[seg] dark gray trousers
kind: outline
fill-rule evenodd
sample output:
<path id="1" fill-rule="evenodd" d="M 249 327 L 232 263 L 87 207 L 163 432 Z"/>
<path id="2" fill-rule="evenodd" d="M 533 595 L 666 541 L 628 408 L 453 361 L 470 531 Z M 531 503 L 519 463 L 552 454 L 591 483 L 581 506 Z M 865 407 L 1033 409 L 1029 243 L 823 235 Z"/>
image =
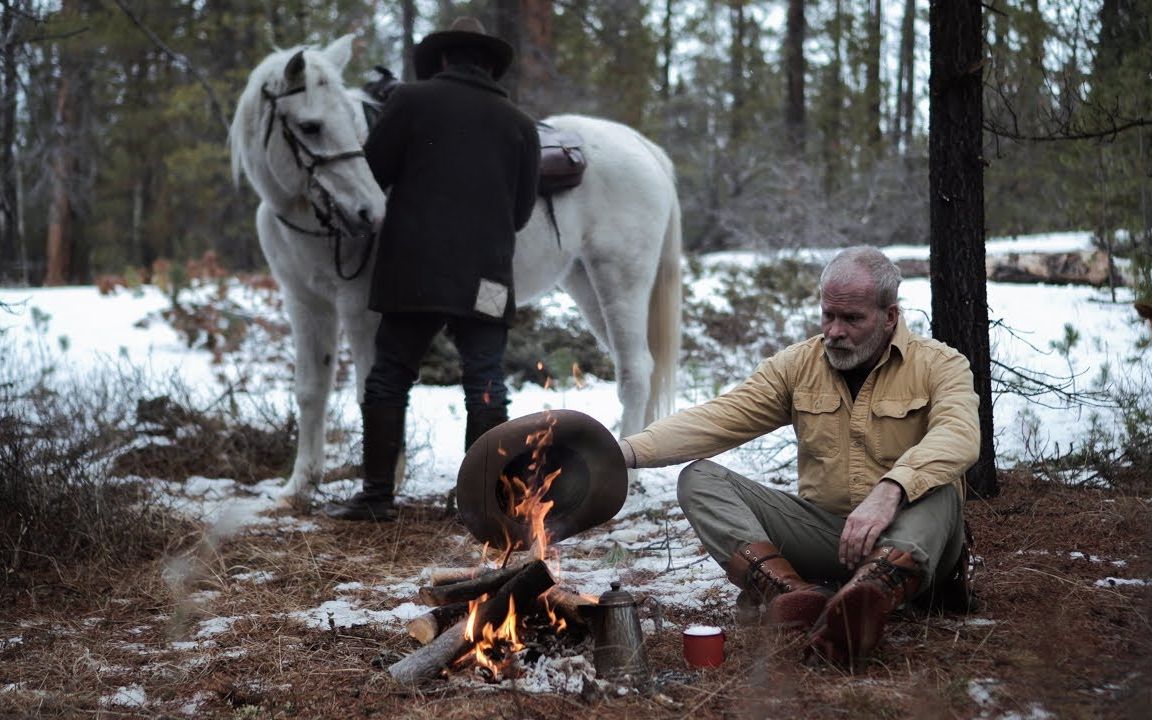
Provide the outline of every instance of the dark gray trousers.
<path id="1" fill-rule="evenodd" d="M 797 496 L 767 487 L 731 471 L 712 461 L 700 460 L 688 465 L 680 474 L 678 488 L 680 506 L 708 553 L 725 569 L 734 552 L 746 543 L 771 541 L 805 580 L 841 582 L 851 577 L 854 572 L 839 563 L 838 556 L 839 541 L 846 519 L 828 512 Z M 919 592 L 927 592 L 938 582 L 945 580 L 958 561 L 964 539 L 963 504 L 955 488 L 950 485 L 938 488 L 914 502 L 901 508 L 892 524 L 882 533 L 875 547 L 891 546 L 909 553 L 927 570 Z"/>

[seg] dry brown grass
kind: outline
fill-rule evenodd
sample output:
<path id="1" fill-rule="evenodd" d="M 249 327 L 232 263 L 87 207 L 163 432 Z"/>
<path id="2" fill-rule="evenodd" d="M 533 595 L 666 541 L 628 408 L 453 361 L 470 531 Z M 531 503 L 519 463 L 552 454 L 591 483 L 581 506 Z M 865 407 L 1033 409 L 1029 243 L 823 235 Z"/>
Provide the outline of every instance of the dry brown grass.
<path id="1" fill-rule="evenodd" d="M 385 610 L 411 599 L 396 583 L 415 582 L 422 567 L 474 563 L 476 549 L 456 522 L 437 507 L 405 507 L 399 523 L 381 526 L 339 524 L 315 517 L 319 531 L 252 529 L 235 539 L 184 538 L 185 571 L 173 580 L 171 561 L 152 561 L 115 575 L 77 572 L 62 583 L 49 574 L 29 579 L 0 606 L 0 639 L 20 636 L 23 642 L 0 647 L 0 687 L 17 686 L 0 693 L 0 713 L 21 716 L 133 716 L 132 708 L 103 706 L 100 701 L 121 686 L 140 685 L 151 703 L 139 716 L 179 715 L 181 705 L 197 698 L 199 718 L 366 717 L 454 720 L 477 718 L 691 718 L 695 720 L 778 717 L 960 718 L 1030 716 L 1037 707 L 1059 718 L 1144 717 L 1150 701 L 1149 589 L 1095 587 L 1103 575 L 1151 578 L 1149 497 L 1056 487 L 1016 474 L 1003 477 L 1000 497 L 970 503 L 968 512 L 984 562 L 979 584 L 983 607 L 973 618 L 907 611 L 894 620 L 874 662 L 857 675 L 802 663 L 803 647 L 797 640 L 727 622 L 729 658 L 720 669 L 689 673 L 682 663 L 678 630 L 669 627 L 647 639 L 647 653 L 660 693 L 623 696 L 532 694 L 442 680 L 417 688 L 397 687 L 380 667 L 412 649 L 412 641 L 396 630 L 376 625 L 311 629 L 288 616 L 335 598 L 337 584 L 358 581 L 365 589 L 348 592 L 368 609 Z M 238 618 L 209 645 L 184 650 L 170 641 L 190 638 L 202 619 Z M 675 624 L 716 620 L 705 608 L 667 607 L 666 618 Z M 981 706 L 969 691 L 972 681 L 987 681 L 991 700 Z M 1127 563 L 1118 567 L 1071 555 L 1073 551 Z M 262 584 L 236 576 L 264 571 L 272 578 Z"/>

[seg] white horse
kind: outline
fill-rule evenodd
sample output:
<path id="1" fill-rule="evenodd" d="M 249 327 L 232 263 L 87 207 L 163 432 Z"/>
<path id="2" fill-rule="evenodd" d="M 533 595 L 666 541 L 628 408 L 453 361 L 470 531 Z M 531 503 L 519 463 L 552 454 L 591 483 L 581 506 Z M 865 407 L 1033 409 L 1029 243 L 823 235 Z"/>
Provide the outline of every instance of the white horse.
<path id="1" fill-rule="evenodd" d="M 361 109 L 362 93 L 344 88 L 342 73 L 351 56 L 352 36 L 344 36 L 324 49 L 298 48 L 272 53 L 254 69 L 240 98 L 230 131 L 234 180 L 245 174 L 261 198 L 255 219 L 261 248 L 283 294 L 296 346 L 295 393 L 299 411 L 299 446 L 285 498 L 306 503 L 323 470 L 326 405 L 331 389 L 339 329 L 343 329 L 351 347 L 360 399 L 373 357 L 378 314 L 367 310 L 372 258 L 372 236 L 383 216 L 385 200 L 360 151 L 368 130 Z M 518 239 L 513 263 L 517 301 L 527 305 L 558 286 L 574 299 L 595 336 L 611 354 L 615 366 L 622 412 L 620 435 L 632 434 L 671 410 L 680 341 L 680 211 L 671 161 L 661 149 L 628 127 L 601 119 L 568 115 L 547 119 L 551 125 L 582 134 L 588 166 L 581 186 L 554 196 L 555 229 L 541 201 Z"/>

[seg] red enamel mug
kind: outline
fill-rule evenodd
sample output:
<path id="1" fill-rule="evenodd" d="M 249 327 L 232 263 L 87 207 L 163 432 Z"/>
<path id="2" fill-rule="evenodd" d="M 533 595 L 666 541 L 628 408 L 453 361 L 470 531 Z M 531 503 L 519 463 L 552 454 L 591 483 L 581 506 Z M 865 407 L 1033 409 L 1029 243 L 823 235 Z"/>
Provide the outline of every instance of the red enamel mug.
<path id="1" fill-rule="evenodd" d="M 687 628 L 683 631 L 683 654 L 688 665 L 695 667 L 715 667 L 721 665 L 724 660 L 724 652 L 725 634 L 721 628 L 713 626 L 694 625 Z"/>

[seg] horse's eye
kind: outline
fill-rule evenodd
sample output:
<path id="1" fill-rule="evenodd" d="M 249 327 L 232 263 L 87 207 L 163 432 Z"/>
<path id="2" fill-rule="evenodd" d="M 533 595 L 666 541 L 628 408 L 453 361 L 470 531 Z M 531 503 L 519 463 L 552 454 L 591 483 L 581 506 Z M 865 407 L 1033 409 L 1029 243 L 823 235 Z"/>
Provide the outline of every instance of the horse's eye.
<path id="1" fill-rule="evenodd" d="M 307 135 L 316 135 L 320 133 L 323 125 L 317 121 L 305 121 L 298 124 L 301 132 Z"/>

